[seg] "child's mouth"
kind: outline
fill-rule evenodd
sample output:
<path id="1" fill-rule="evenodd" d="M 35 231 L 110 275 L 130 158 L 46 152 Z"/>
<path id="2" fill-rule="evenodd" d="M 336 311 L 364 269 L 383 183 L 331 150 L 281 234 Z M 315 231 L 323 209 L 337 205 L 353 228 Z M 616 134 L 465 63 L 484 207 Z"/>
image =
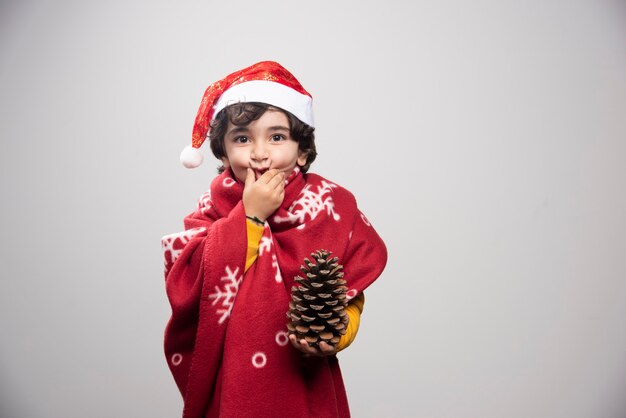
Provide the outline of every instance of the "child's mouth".
<path id="1" fill-rule="evenodd" d="M 255 180 L 258 180 L 263 174 L 269 170 L 269 168 L 265 168 L 261 169 L 254 169 L 255 175 Z"/>

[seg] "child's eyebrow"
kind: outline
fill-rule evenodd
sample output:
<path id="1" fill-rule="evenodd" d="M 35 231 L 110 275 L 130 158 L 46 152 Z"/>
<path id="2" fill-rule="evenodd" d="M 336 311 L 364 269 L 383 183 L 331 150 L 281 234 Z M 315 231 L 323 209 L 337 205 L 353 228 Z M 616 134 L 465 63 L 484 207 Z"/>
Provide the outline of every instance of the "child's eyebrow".
<path id="1" fill-rule="evenodd" d="M 289 132 L 290 130 L 289 128 L 281 125 L 276 125 L 278 126 L 272 126 L 267 129 L 270 131 L 274 131 L 279 130 Z"/>
<path id="2" fill-rule="evenodd" d="M 234 134 L 245 133 L 249 132 L 249 129 L 245 126 L 236 126 L 227 132 L 227 135 Z"/>

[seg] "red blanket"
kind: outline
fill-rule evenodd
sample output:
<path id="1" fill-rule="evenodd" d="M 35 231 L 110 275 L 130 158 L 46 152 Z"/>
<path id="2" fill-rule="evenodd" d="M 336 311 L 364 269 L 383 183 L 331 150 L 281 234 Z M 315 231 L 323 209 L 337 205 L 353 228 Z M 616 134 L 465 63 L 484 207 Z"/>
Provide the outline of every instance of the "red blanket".
<path id="1" fill-rule="evenodd" d="M 202 196 L 195 211 L 185 219 L 185 232 L 164 236 L 166 291 L 173 311 L 165 333 L 165 351 L 169 367 L 184 398 L 183 418 L 216 417 L 349 417 L 349 409 L 336 356 L 316 357 L 305 356 L 289 344 L 286 327 L 290 290 L 304 258 L 317 249 L 331 250 L 343 265 L 350 299 L 363 291 L 381 274 L 386 262 L 386 248 L 366 217 L 358 210 L 353 195 L 345 189 L 315 174 L 302 174 L 296 169 L 287 181 L 284 203 L 268 220 L 260 245 L 258 259 L 244 275 L 247 246 L 246 218 L 241 200 L 244 184 L 235 180 L 231 171 L 227 170 L 213 180 L 209 191 Z"/>

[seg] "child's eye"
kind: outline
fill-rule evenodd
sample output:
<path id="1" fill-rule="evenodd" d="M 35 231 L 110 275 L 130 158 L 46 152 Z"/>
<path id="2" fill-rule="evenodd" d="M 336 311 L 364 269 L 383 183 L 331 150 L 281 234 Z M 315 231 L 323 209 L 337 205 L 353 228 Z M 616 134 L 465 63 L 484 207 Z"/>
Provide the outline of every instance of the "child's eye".
<path id="1" fill-rule="evenodd" d="M 277 142 L 281 141 L 285 139 L 285 136 L 281 134 L 276 134 L 271 136 L 271 141 L 273 142 Z"/>
<path id="2" fill-rule="evenodd" d="M 234 142 L 238 144 L 242 144 L 250 142 L 249 141 L 248 137 L 244 136 L 239 136 L 235 138 L 234 137 Z"/>

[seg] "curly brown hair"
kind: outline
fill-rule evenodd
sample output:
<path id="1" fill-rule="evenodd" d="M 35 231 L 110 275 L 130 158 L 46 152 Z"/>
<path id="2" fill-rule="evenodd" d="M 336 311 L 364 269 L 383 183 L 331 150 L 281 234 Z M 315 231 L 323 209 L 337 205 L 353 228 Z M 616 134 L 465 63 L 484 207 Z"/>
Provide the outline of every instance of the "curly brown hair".
<path id="1" fill-rule="evenodd" d="M 211 123 L 208 137 L 210 141 L 210 147 L 215 157 L 221 159 L 227 157 L 224 146 L 224 138 L 229 122 L 237 126 L 245 126 L 258 119 L 268 110 L 275 110 L 283 112 L 288 118 L 291 137 L 299 143 L 299 151 L 305 153 L 307 157 L 305 165 L 299 168 L 305 174 L 317 155 L 314 139 L 314 128 L 302 122 L 291 113 L 282 109 L 265 103 L 253 102 L 247 102 L 245 103 L 238 103 L 228 106 L 220 111 Z M 219 166 L 218 173 L 224 172 L 224 166 Z"/>

